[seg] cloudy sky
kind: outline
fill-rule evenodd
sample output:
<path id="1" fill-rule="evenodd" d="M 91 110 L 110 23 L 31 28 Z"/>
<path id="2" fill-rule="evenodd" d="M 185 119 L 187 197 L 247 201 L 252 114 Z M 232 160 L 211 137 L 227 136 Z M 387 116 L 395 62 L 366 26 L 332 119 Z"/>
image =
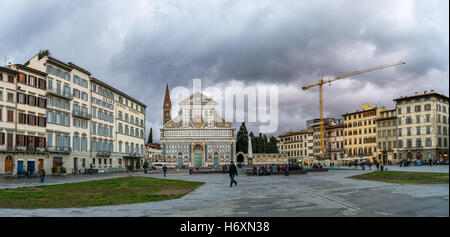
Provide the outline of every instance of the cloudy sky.
<path id="1" fill-rule="evenodd" d="M 179 86 L 192 88 L 192 78 L 202 78 L 203 87 L 213 86 L 223 88 L 230 86 L 252 87 L 277 85 L 279 92 L 278 130 L 274 134 L 304 128 L 306 120 L 318 117 L 318 88 L 302 91 L 301 87 L 318 80 L 321 73 L 331 76 L 392 62 L 405 61 L 405 65 L 359 75 L 353 78 L 340 80 L 324 88 L 325 117 L 337 117 L 360 108 L 362 103 L 371 103 L 394 108 L 392 98 L 432 89 L 449 96 L 449 4 L 447 0 L 425 1 L 400 0 L 392 1 L 352 0 L 308 1 L 281 0 L 213 1 L 206 0 L 100 1 L 74 1 L 46 0 L 38 1 L 0 0 L 3 11 L 0 15 L 0 54 L 2 66 L 5 58 L 12 63 L 24 63 L 41 49 L 49 49 L 53 56 L 67 62 L 71 61 L 87 69 L 97 78 L 131 95 L 148 105 L 147 128 L 153 127 L 154 138 L 159 139 L 159 129 L 162 125 L 162 103 L 166 82 L 172 88 Z M 257 133 L 257 123 L 250 123 L 247 127 Z"/>

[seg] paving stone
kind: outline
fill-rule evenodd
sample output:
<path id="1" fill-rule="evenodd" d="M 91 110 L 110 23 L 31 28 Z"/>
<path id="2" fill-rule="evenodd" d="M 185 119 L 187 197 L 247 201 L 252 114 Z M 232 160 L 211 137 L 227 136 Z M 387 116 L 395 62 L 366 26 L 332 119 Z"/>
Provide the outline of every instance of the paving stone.
<path id="1" fill-rule="evenodd" d="M 266 176 L 258 177 L 242 175 L 237 176 L 238 186 L 229 187 L 229 177 L 225 174 L 210 174 L 200 175 L 178 174 L 170 174 L 165 179 L 174 179 L 206 182 L 204 185 L 179 199 L 145 203 L 110 206 L 79 208 L 55 209 L 0 209 L 0 216 L 78 216 L 82 217 L 97 216 L 129 216 L 133 217 L 146 216 L 203 216 L 207 217 L 222 216 L 249 216 L 253 217 L 278 216 L 449 216 L 449 184 L 415 185 L 394 184 L 351 179 L 345 177 L 371 172 L 367 170 L 332 170 L 328 172 L 307 173 L 307 175 L 275 176 Z M 113 174 L 111 175 L 87 175 L 60 177 L 49 177 L 44 184 L 66 183 L 129 176 L 125 174 Z M 12 180 L 0 179 L 0 188 L 10 188 L 40 185 L 37 180 Z M 448 166 L 418 167 L 402 167 L 388 166 L 389 170 L 417 171 L 428 172 L 448 172 Z M 161 174 L 148 174 L 142 176 L 162 178 Z"/>

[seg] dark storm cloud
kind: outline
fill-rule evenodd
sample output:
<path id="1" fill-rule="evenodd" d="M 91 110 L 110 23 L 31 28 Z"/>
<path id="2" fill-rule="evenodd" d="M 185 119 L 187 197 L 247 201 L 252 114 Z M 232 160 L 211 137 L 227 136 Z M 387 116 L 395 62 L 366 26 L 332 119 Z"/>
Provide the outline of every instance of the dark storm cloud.
<path id="1" fill-rule="evenodd" d="M 336 117 L 359 108 L 362 103 L 373 103 L 393 108 L 392 99 L 398 96 L 431 89 L 448 95 L 448 44 L 448 1 L 258 1 L 134 1 L 132 5 L 126 1 L 86 1 L 80 2 L 50 1 L 39 2 L 1 1 L 15 10 L 1 16 L 0 52 L 20 62 L 24 62 L 41 48 L 50 48 L 56 57 L 84 66 L 100 79 L 144 102 L 148 105 L 147 127 L 153 127 L 154 137 L 159 138 L 158 129 L 161 125 L 162 115 L 162 103 L 166 82 L 170 87 L 183 86 L 192 88 L 192 78 L 202 78 L 204 86 L 227 86 L 232 80 L 243 82 L 247 87 L 260 83 L 280 85 L 279 110 L 279 132 L 304 127 L 304 121 L 318 116 L 318 97 L 316 87 L 304 92 L 300 87 L 317 81 L 322 73 L 329 75 L 337 75 L 360 69 L 401 60 L 406 61 L 406 65 L 360 75 L 352 79 L 342 80 L 325 89 L 325 112 L 327 116 Z M 250 124 L 253 129 L 257 124 Z"/>

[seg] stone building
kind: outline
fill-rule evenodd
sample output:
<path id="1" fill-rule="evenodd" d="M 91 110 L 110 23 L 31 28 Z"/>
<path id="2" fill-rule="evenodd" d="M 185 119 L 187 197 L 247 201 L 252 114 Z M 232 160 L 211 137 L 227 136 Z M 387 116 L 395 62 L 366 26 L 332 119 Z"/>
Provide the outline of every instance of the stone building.
<path id="1" fill-rule="evenodd" d="M 377 106 L 370 104 L 363 104 L 361 112 L 358 110 L 352 113 L 347 113 L 343 115 L 344 129 L 344 146 L 346 158 L 366 158 L 371 161 L 376 161 L 377 157 L 377 131 L 376 120 L 380 115 L 381 112 L 386 110 L 386 108 Z"/>
<path id="2" fill-rule="evenodd" d="M 175 163 L 180 167 L 205 167 L 212 166 L 216 167 L 221 165 L 228 164 L 231 160 L 236 161 L 236 130 L 229 121 L 227 122 L 219 116 L 216 109 L 217 103 L 210 98 L 198 92 L 179 102 L 180 110 L 175 118 L 171 118 L 171 108 L 170 95 L 167 87 L 163 106 L 164 110 L 163 117 L 163 121 L 166 121 L 160 131 L 160 138 L 163 160 L 168 163 Z"/>
<path id="3" fill-rule="evenodd" d="M 436 161 L 442 159 L 447 159 L 449 146 L 448 140 L 449 108 L 449 97 L 435 92 L 433 90 L 429 92 L 417 93 L 411 96 L 404 96 L 395 99 L 397 114 L 398 138 L 398 146 L 399 160 L 432 160 Z"/>
<path id="4" fill-rule="evenodd" d="M 308 163 L 312 163 L 314 158 L 312 153 L 313 149 L 313 142 L 312 135 L 313 137 L 312 129 L 307 129 L 299 131 L 293 131 L 282 134 L 277 137 L 277 146 L 280 154 L 286 155 L 289 163 L 295 163 L 302 162 L 303 164 Z"/>
<path id="5" fill-rule="evenodd" d="M 19 64 L 10 65 L 6 68 L 0 67 L 0 174 L 15 175 L 29 169 L 38 173 L 43 167 L 47 174 L 64 172 L 69 173 L 82 173 L 88 169 L 105 170 L 124 170 L 127 164 L 137 159 L 143 160 L 145 149 L 145 127 L 146 105 L 105 83 L 91 76 L 90 72 L 70 62 L 64 62 L 51 56 L 47 53 L 38 53 L 23 65 Z"/>
<path id="6" fill-rule="evenodd" d="M 376 119 L 377 127 L 378 128 L 377 137 L 378 148 L 377 153 L 378 160 L 385 164 L 392 164 L 398 162 L 398 153 L 397 146 L 398 142 L 397 129 L 397 121 L 396 110 L 394 109 L 392 110 L 380 111 L 380 117 Z"/>
<path id="7" fill-rule="evenodd" d="M 325 135 L 326 145 L 325 149 L 326 155 L 329 159 L 331 163 L 332 161 L 334 164 L 339 163 L 339 159 L 344 158 L 345 149 L 344 151 L 344 125 L 345 124 L 342 123 L 338 124 L 328 125 L 325 131 Z"/>
<path id="8" fill-rule="evenodd" d="M 156 143 L 149 143 L 147 144 L 146 145 L 146 156 L 145 154 L 146 159 L 149 163 L 160 162 L 162 162 L 162 152 L 160 144 Z"/>

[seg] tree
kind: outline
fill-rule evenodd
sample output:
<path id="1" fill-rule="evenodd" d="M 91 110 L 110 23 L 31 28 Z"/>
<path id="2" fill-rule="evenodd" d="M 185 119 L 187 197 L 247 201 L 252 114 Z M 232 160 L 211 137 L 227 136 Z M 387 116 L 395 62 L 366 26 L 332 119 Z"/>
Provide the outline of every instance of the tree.
<path id="1" fill-rule="evenodd" d="M 40 50 L 40 52 L 38 54 L 38 60 L 39 60 L 46 56 L 48 56 L 52 53 L 47 49 L 45 50 Z"/>
<path id="2" fill-rule="evenodd" d="M 252 147 L 251 148 L 253 153 L 256 153 L 257 149 L 257 139 L 254 135 L 253 132 L 250 132 L 249 137 L 250 135 L 251 143 Z"/>
<path id="3" fill-rule="evenodd" d="M 152 132 L 152 126 L 149 133 L 149 135 L 148 139 L 147 144 L 153 143 Z"/>
<path id="4" fill-rule="evenodd" d="M 245 122 L 244 121 L 241 125 L 239 130 L 237 134 L 236 150 L 237 154 L 239 152 L 247 153 L 248 149 L 248 133 L 245 124 Z"/>
<path id="5" fill-rule="evenodd" d="M 270 153 L 279 153 L 277 145 L 277 141 L 275 137 L 271 136 L 267 145 L 267 151 L 265 152 Z"/>
<path id="6" fill-rule="evenodd" d="M 268 150 L 268 140 L 266 135 L 263 135 L 263 147 L 264 153 L 269 153 Z"/>

